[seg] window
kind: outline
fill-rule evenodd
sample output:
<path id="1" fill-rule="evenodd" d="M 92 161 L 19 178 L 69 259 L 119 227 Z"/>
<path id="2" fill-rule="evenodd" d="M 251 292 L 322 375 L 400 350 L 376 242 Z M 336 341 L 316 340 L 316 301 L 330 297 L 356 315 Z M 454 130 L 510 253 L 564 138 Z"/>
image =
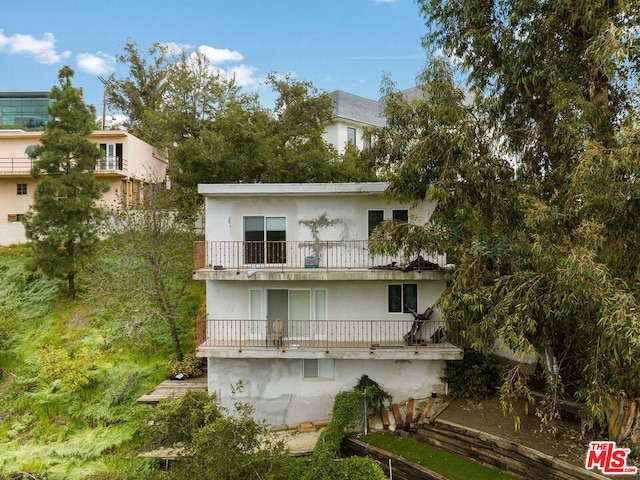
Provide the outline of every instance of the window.
<path id="1" fill-rule="evenodd" d="M 303 359 L 303 378 L 308 379 L 318 378 L 333 379 L 334 377 L 334 359 Z"/>
<path id="2" fill-rule="evenodd" d="M 286 217 L 279 217 L 248 216 L 244 218 L 245 264 L 282 263 L 286 263 Z"/>
<path id="3" fill-rule="evenodd" d="M 390 284 L 388 287 L 388 311 L 391 313 L 410 313 L 410 310 L 417 311 L 417 284 Z"/>
<path id="4" fill-rule="evenodd" d="M 368 236 L 370 237 L 375 229 L 384 219 L 384 210 L 368 210 Z"/>
<path id="5" fill-rule="evenodd" d="M 393 210 L 392 213 L 392 217 L 394 221 L 405 223 L 408 223 L 408 210 L 404 209 L 406 210 Z"/>
<path id="6" fill-rule="evenodd" d="M 347 142 L 355 146 L 356 144 L 356 129 L 352 127 L 347 127 Z"/>
<path id="7" fill-rule="evenodd" d="M 18 183 L 17 186 L 17 195 L 27 195 L 27 184 L 25 183 Z"/>

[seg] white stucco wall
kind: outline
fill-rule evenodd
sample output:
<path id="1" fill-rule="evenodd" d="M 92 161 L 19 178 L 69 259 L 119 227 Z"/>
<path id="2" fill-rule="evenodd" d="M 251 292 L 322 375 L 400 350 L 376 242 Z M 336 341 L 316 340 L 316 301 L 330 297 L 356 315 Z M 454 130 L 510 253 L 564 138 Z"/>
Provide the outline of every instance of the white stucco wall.
<path id="1" fill-rule="evenodd" d="M 206 304 L 209 318 L 215 319 L 241 320 L 250 318 L 250 291 L 257 290 L 261 291 L 262 318 L 266 320 L 266 290 L 271 289 L 299 289 L 311 291 L 311 308 L 313 316 L 314 307 L 313 303 L 315 290 L 325 290 L 327 294 L 327 318 L 333 320 L 385 320 L 412 319 L 411 314 L 395 313 L 388 313 L 388 284 L 401 282 L 371 281 L 353 282 L 345 281 L 270 282 L 260 281 L 237 281 L 218 282 L 209 280 L 207 284 Z M 406 283 L 418 283 L 418 311 L 422 312 L 433 305 L 446 285 L 444 280 L 415 281 L 411 280 Z M 432 318 L 436 319 L 440 316 L 436 311 Z"/>
<path id="2" fill-rule="evenodd" d="M 250 196 L 242 195 L 225 195 L 205 196 L 206 214 L 206 239 L 221 241 L 243 241 L 243 217 L 253 215 L 286 217 L 287 241 L 326 240 L 366 240 L 368 236 L 368 210 L 385 210 L 385 218 L 391 218 L 393 209 L 408 209 L 414 223 L 425 223 L 433 211 L 434 203 L 424 202 L 414 206 L 388 201 L 379 193 L 363 194 L 353 194 L 337 193 L 331 196 L 311 191 L 288 196 L 286 192 L 276 193 L 276 186 L 272 192 Z M 205 185 L 212 191 L 216 192 L 216 186 Z"/>
<path id="3" fill-rule="evenodd" d="M 334 360 L 334 379 L 303 379 L 303 359 L 274 359 L 267 361 L 259 359 L 224 359 L 208 358 L 208 372 L 209 392 L 216 395 L 223 406 L 232 407 L 234 399 L 230 388 L 241 380 L 243 384 L 243 391 L 235 396 L 235 400 L 246 401 L 255 406 L 255 418 L 267 420 L 272 426 L 295 425 L 303 421 L 325 420 L 330 417 L 334 397 L 339 391 L 352 390 L 358 379 L 364 374 L 376 381 L 393 396 L 393 402 L 401 402 L 410 398 L 418 399 L 429 397 L 433 391 L 442 395 L 444 389 L 440 378 L 445 361 L 376 360 Z"/>

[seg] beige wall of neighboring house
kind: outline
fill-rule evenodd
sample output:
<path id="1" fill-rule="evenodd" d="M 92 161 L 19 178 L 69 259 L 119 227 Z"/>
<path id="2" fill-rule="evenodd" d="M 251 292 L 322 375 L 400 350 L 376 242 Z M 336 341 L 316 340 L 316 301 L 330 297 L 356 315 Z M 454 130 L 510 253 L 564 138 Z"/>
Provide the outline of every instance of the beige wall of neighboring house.
<path id="1" fill-rule="evenodd" d="M 140 186 L 146 182 L 154 183 L 166 181 L 167 160 L 162 152 L 132 135 L 122 131 L 95 131 L 89 136 L 90 140 L 99 145 L 104 145 L 105 155 L 96 165 L 95 175 L 98 180 L 108 182 L 109 188 L 101 200 L 101 204 L 107 206 L 116 206 L 123 198 L 129 202 L 139 198 Z M 20 216 L 27 212 L 32 202 L 34 190 L 38 180 L 31 177 L 32 160 L 28 156 L 29 148 L 39 143 L 42 131 L 0 130 L 0 245 L 7 245 L 26 241 L 23 227 L 19 221 Z"/>

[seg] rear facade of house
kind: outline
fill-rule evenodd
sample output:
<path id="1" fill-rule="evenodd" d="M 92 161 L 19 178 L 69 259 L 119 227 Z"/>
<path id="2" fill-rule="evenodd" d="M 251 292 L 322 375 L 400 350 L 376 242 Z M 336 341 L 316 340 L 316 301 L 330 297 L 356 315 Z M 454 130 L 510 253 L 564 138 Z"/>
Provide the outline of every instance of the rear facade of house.
<path id="1" fill-rule="evenodd" d="M 199 321 L 197 355 L 207 359 L 209 392 L 216 395 L 223 404 L 231 404 L 233 399 L 251 402 L 256 408 L 256 415 L 274 425 L 293 425 L 300 422 L 327 419 L 336 393 L 352 388 L 364 373 L 382 385 L 398 401 L 409 398 L 418 399 L 445 392 L 440 378 L 445 360 L 462 358 L 455 326 L 444 321 L 437 310 L 430 312 L 445 285 L 443 268 L 447 259 L 440 255 L 418 254 L 405 258 L 403 252 L 391 256 L 371 254 L 368 243 L 369 234 L 382 219 L 426 223 L 434 205 L 426 202 L 410 206 L 388 201 L 382 196 L 386 183 L 313 184 L 199 185 L 199 190 L 206 200 L 206 241 L 196 244 L 194 278 L 206 281 L 207 316 Z M 243 386 L 241 392 L 232 392 L 240 381 Z"/>

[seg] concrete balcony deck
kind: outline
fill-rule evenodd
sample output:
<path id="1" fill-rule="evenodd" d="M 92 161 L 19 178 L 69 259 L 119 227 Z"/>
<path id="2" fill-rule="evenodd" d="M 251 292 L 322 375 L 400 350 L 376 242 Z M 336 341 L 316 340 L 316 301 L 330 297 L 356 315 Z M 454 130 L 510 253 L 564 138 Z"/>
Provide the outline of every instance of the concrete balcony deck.
<path id="1" fill-rule="evenodd" d="M 216 241 L 194 242 L 194 278 L 198 280 L 319 280 L 407 280 L 424 279 L 443 280 L 446 255 L 433 255 L 423 254 L 414 256 L 412 260 L 407 260 L 402 251 L 395 255 L 371 254 L 367 240 L 303 241 L 247 242 L 239 241 Z"/>
<path id="2" fill-rule="evenodd" d="M 286 320 L 281 333 L 274 333 L 273 323 L 267 320 L 215 320 L 203 318 L 198 321 L 197 357 L 232 358 L 327 358 L 368 359 L 390 359 L 403 360 L 424 359 L 452 360 L 462 358 L 458 324 L 439 320 L 425 320 L 418 323 L 414 320 Z"/>

